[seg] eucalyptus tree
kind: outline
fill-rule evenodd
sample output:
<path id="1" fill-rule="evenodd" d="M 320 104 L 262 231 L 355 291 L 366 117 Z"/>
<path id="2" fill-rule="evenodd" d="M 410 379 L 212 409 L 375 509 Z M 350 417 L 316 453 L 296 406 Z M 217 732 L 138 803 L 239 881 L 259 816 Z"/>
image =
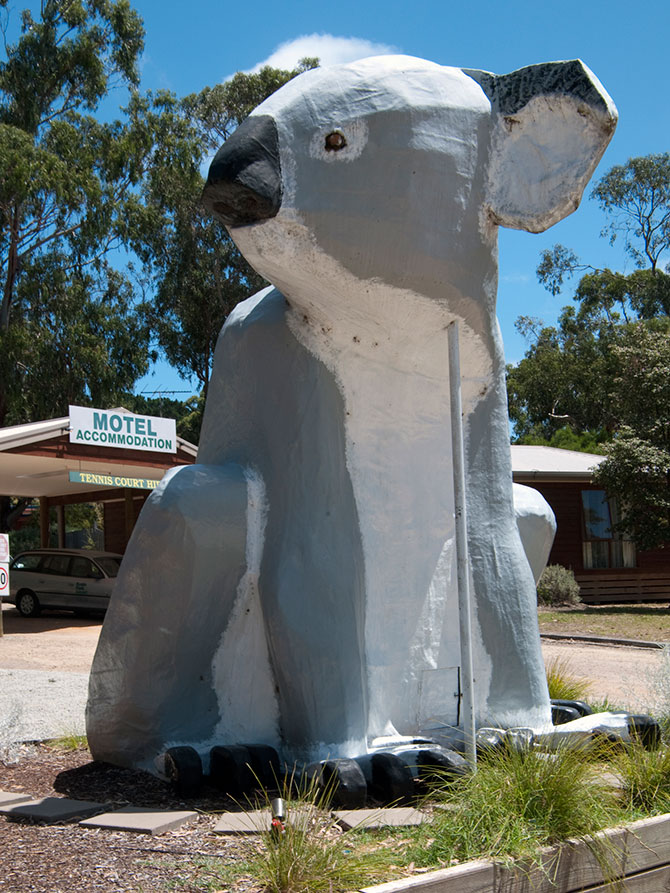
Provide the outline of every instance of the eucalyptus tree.
<path id="1" fill-rule="evenodd" d="M 580 436 L 588 431 L 599 441 L 612 439 L 622 423 L 618 410 L 618 389 L 613 385 L 620 373 L 623 354 L 618 348 L 624 342 L 628 344 L 629 328 L 639 322 L 662 321 L 670 315 L 670 275 L 661 268 L 670 257 L 670 153 L 629 159 L 626 164 L 615 166 L 598 181 L 591 194 L 607 217 L 602 233 L 612 242 L 622 238 L 625 251 L 637 266 L 630 274 L 596 267 L 581 261 L 573 251 L 560 244 L 543 253 L 537 272 L 539 279 L 553 295 L 558 295 L 571 275 L 582 274 L 574 291 L 575 306 L 564 307 L 556 327 L 529 326 L 523 317 L 518 323 L 531 342 L 523 361 L 508 370 L 508 390 L 510 413 L 517 437 L 550 440 L 565 426 Z"/>
<path id="2" fill-rule="evenodd" d="M 0 424 L 15 423 L 65 411 L 68 402 L 110 402 L 118 391 L 129 388 L 149 363 L 148 327 L 138 311 L 134 288 L 114 253 L 126 235 L 126 207 L 143 174 L 148 142 L 145 127 L 128 120 L 105 121 L 95 114 L 114 86 L 134 90 L 139 82 L 138 63 L 144 36 L 141 20 L 125 0 L 42 0 L 38 12 L 23 11 L 17 24 L 6 0 L 1 1 L 5 39 L 0 71 Z"/>

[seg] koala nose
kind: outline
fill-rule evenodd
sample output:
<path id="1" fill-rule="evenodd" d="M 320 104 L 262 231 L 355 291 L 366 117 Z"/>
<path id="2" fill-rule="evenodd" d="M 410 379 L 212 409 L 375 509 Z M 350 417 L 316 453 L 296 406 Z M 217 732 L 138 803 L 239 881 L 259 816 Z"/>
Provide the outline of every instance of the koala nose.
<path id="1" fill-rule="evenodd" d="M 281 205 L 281 170 L 276 123 L 270 115 L 250 117 L 230 136 L 219 150 L 211 164 L 202 198 L 204 206 L 228 226 L 243 226 L 274 217 L 278 212 Z"/>

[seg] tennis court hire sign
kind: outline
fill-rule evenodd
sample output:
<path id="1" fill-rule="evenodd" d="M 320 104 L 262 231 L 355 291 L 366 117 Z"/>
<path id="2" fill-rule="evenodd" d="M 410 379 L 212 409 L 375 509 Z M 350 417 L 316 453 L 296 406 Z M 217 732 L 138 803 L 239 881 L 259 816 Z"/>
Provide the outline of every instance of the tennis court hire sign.
<path id="1" fill-rule="evenodd" d="M 174 419 L 138 415 L 121 410 L 103 410 L 70 405 L 69 410 L 70 432 L 70 442 L 88 445 L 169 453 L 177 453 L 176 423 Z"/>

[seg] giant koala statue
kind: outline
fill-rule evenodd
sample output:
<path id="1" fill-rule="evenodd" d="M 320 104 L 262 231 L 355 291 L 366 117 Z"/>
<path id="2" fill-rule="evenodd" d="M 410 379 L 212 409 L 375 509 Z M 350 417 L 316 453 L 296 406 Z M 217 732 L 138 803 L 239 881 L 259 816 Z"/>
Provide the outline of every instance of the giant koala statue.
<path id="1" fill-rule="evenodd" d="M 477 723 L 542 728 L 551 720 L 537 624 L 534 579 L 515 523 L 503 350 L 495 313 L 498 226 L 541 232 L 574 210 L 617 124 L 615 107 L 595 76 L 579 61 L 539 64 L 504 75 L 452 68 L 405 56 L 386 56 L 303 73 L 262 103 L 221 148 L 211 166 L 203 201 L 225 223 L 244 256 L 273 285 L 236 306 L 219 338 L 196 465 L 171 472 L 147 501 L 126 554 L 92 668 L 87 716 L 90 748 L 97 759 L 151 768 L 154 758 L 171 745 L 192 745 L 203 754 L 214 744 L 258 742 L 275 746 L 287 760 L 363 755 L 386 740 L 458 726 L 460 661 L 446 329 L 454 319 L 459 322 Z M 535 506 L 541 530 L 552 532 L 545 505 Z"/>

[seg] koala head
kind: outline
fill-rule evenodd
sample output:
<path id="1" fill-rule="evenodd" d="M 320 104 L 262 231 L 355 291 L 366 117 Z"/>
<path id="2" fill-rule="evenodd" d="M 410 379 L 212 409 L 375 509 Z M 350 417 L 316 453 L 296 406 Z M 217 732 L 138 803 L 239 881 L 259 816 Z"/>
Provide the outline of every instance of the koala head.
<path id="1" fill-rule="evenodd" d="M 328 287 L 334 287 L 338 267 L 359 281 L 382 280 L 407 289 L 421 270 L 425 279 L 447 282 L 480 265 L 482 245 L 492 254 L 497 224 L 539 233 L 575 209 L 585 186 L 613 133 L 617 110 L 593 74 L 579 61 L 537 65 L 502 76 L 448 67 L 405 56 L 385 56 L 306 72 L 266 99 L 224 144 L 212 163 L 203 199 L 206 206 L 228 226 L 233 237 L 254 268 L 285 290 L 328 277 L 324 257 L 334 261 Z"/>

